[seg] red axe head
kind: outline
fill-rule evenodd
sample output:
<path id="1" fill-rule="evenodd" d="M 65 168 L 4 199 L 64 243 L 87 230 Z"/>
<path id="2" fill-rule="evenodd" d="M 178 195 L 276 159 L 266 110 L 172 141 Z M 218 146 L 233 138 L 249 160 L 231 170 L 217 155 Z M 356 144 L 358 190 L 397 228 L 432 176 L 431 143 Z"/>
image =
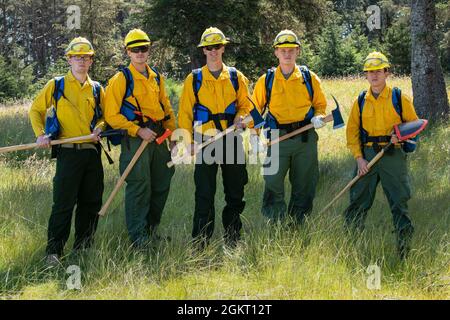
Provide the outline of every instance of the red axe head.
<path id="1" fill-rule="evenodd" d="M 423 119 L 419 119 L 414 121 L 398 124 L 394 126 L 394 130 L 396 135 L 400 141 L 404 141 L 414 137 L 418 135 L 420 132 L 424 130 L 428 123 L 428 120 Z"/>

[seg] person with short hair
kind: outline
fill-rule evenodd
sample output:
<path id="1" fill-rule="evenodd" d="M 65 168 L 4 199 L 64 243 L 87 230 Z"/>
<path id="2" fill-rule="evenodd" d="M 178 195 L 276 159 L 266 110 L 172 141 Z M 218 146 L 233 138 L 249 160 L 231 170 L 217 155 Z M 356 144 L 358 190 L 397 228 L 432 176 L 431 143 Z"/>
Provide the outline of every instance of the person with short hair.
<path id="1" fill-rule="evenodd" d="M 120 173 L 123 173 L 144 139 L 150 142 L 142 154 L 126 179 L 125 202 L 125 209 L 126 223 L 130 239 L 135 248 L 144 248 L 162 239 L 157 232 L 169 192 L 171 180 L 174 173 L 174 168 L 168 168 L 166 164 L 171 160 L 170 149 L 175 148 L 175 142 L 170 142 L 169 148 L 166 141 L 160 144 L 156 143 L 155 139 L 166 129 L 175 130 L 175 117 L 165 89 L 165 80 L 155 67 L 150 67 L 147 63 L 150 53 L 150 39 L 146 33 L 139 29 L 133 29 L 126 36 L 124 42 L 127 54 L 131 61 L 130 65 L 119 72 L 110 79 L 106 90 L 105 101 L 106 111 L 105 115 L 107 123 L 114 129 L 127 129 L 129 137 L 129 147 L 123 140 L 121 145 L 120 166 Z"/>
<path id="2" fill-rule="evenodd" d="M 92 80 L 88 75 L 89 69 L 93 63 L 94 51 L 92 44 L 86 38 L 78 37 L 71 41 L 65 52 L 70 68 L 67 74 L 63 77 L 58 77 L 49 81 L 35 99 L 31 107 L 29 114 L 33 129 L 37 137 L 37 144 L 41 147 L 50 147 L 51 138 L 62 139 L 94 134 L 93 140 L 81 141 L 74 143 L 53 146 L 53 154 L 57 159 L 55 176 L 53 180 L 53 204 L 48 226 L 48 239 L 46 251 L 46 260 L 49 265 L 56 265 L 60 263 L 64 248 L 70 234 L 72 214 L 76 204 L 74 250 L 89 248 L 92 244 L 98 221 L 98 212 L 102 206 L 103 182 L 104 178 L 98 134 L 106 128 L 103 117 L 104 95 L 103 89 L 99 83 Z M 52 119 L 58 123 L 57 130 L 53 132 L 46 132 L 46 116 L 50 113 L 54 114 L 47 121 L 47 130 L 51 130 L 48 122 Z"/>
<path id="3" fill-rule="evenodd" d="M 245 127 L 241 120 L 251 111 L 251 105 L 248 99 L 248 79 L 239 71 L 222 63 L 225 46 L 229 41 L 219 28 L 211 27 L 205 30 L 198 46 L 206 57 L 206 65 L 199 69 L 194 70 L 185 80 L 180 100 L 179 119 L 179 127 L 186 130 L 193 136 L 201 139 L 197 143 L 208 140 L 218 132 L 225 130 L 234 124 L 241 128 Z M 195 208 L 194 212 L 192 236 L 202 248 L 208 244 L 214 230 L 216 181 L 218 168 L 221 167 L 226 205 L 222 212 L 222 221 L 224 228 L 224 239 L 226 245 L 232 247 L 236 246 L 241 237 L 240 233 L 242 224 L 240 216 L 245 207 L 244 194 L 244 188 L 248 181 L 248 177 L 245 162 L 239 163 L 238 159 L 245 158 L 240 135 L 230 133 L 217 142 L 223 144 L 222 160 L 218 158 L 218 154 L 214 154 L 214 163 L 208 163 L 204 161 L 205 149 L 198 153 L 203 161 L 197 161 L 194 172 L 195 188 Z M 191 138 L 188 142 L 191 151 L 195 148 Z M 226 149 L 228 142 L 232 142 L 233 150 Z M 234 157 L 227 157 L 230 153 L 234 153 Z"/>
<path id="4" fill-rule="evenodd" d="M 385 55 L 380 52 L 372 52 L 366 57 L 363 69 L 370 86 L 368 90 L 364 90 L 354 102 L 347 123 L 347 145 L 356 160 L 357 166 L 354 174 L 362 177 L 350 188 L 350 204 L 345 212 L 345 222 L 349 229 L 362 231 L 367 214 L 372 205 L 375 198 L 377 186 L 380 180 L 392 213 L 397 239 L 397 247 L 400 257 L 405 259 L 410 249 L 410 243 L 414 229 L 408 214 L 407 202 L 411 196 L 410 180 L 407 165 L 407 156 L 397 138 L 392 132 L 394 125 L 419 119 L 418 118 L 411 99 L 397 88 L 393 88 L 387 85 L 387 80 L 390 74 L 389 70 L 390 64 Z M 367 166 L 369 161 L 390 142 L 394 142 L 392 146 L 374 166 L 369 170 Z"/>
<path id="5" fill-rule="evenodd" d="M 305 218 L 312 210 L 319 174 L 317 143 L 318 137 L 316 130 L 326 125 L 323 120 L 327 104 L 318 76 L 306 67 L 297 65 L 296 61 L 300 54 L 300 42 L 296 34 L 290 30 L 281 30 L 273 41 L 274 53 L 279 62 L 278 67 L 269 69 L 267 73 L 260 77 L 256 83 L 253 94 L 253 100 L 262 114 L 267 113 L 265 120 L 265 128 L 268 132 L 269 141 L 272 135 L 271 130 L 277 129 L 280 137 L 307 125 L 312 123 L 314 128 L 279 143 L 279 156 L 269 161 L 279 161 L 279 170 L 274 174 L 269 173 L 268 167 L 264 166 L 265 172 L 264 176 L 265 186 L 262 207 L 262 214 L 272 222 L 283 221 L 288 216 L 294 225 L 301 224 Z M 284 187 L 285 178 L 288 172 L 292 189 L 289 205 L 286 207 Z M 269 158 L 273 157 L 271 146 L 267 150 Z"/>

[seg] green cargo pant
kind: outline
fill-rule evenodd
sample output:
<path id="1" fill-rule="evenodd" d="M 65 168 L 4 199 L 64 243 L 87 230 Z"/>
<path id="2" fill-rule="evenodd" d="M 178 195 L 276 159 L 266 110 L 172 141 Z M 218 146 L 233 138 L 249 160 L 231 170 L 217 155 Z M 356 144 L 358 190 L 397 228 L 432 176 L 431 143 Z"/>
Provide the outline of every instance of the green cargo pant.
<path id="1" fill-rule="evenodd" d="M 168 168 L 167 164 L 171 159 L 170 153 L 165 142 L 159 145 L 155 142 L 149 143 L 126 179 L 127 183 L 125 193 L 125 207 L 126 223 L 129 236 L 132 242 L 137 248 L 148 244 L 151 239 L 151 234 L 159 224 L 162 214 L 169 192 L 171 179 L 174 173 L 174 168 Z M 129 151 L 124 141 L 122 142 L 120 160 L 120 173 L 123 173 L 142 142 L 142 139 L 130 137 L 129 139 L 130 147 Z"/>
<path id="2" fill-rule="evenodd" d="M 73 149 L 59 148 L 57 157 L 56 172 L 53 181 L 53 204 L 48 226 L 48 242 L 46 250 L 46 254 L 55 254 L 62 255 L 64 246 L 68 239 L 70 233 L 72 216 L 76 204 L 75 229 L 75 235 L 74 250 L 79 249 L 88 248 L 92 243 L 94 234 L 96 230 L 98 221 L 98 212 L 101 210 L 103 189 L 103 169 L 101 159 L 100 151 L 89 149 L 79 150 Z"/>
<path id="3" fill-rule="evenodd" d="M 368 211 L 371 207 L 375 198 L 377 185 L 381 181 L 382 186 L 390 207 L 397 236 L 397 244 L 399 252 L 403 257 L 407 253 L 414 229 L 408 214 L 408 210 L 407 201 L 411 198 L 410 179 L 408 174 L 407 161 L 407 155 L 399 148 L 391 148 L 371 169 L 368 173 L 361 178 L 350 190 L 350 204 L 345 213 L 345 221 L 347 226 L 352 230 L 357 230 L 362 231 L 364 228 L 364 224 Z M 370 161 L 376 154 L 373 148 L 365 147 L 364 150 L 365 160 Z"/>
<path id="4" fill-rule="evenodd" d="M 314 129 L 305 132 L 303 136 L 299 135 L 279 143 L 279 157 L 275 157 L 269 161 L 279 161 L 279 169 L 277 173 L 273 175 L 264 174 L 265 188 L 263 197 L 262 214 L 272 221 L 276 221 L 282 219 L 286 216 L 286 208 L 284 186 L 285 176 L 289 170 L 289 179 L 292 188 L 291 192 L 291 196 L 287 212 L 297 223 L 302 223 L 306 215 L 312 211 L 313 203 L 314 198 L 319 175 L 317 147 L 318 136 Z M 272 157 L 272 148 L 268 149 L 268 157 Z M 280 130 L 280 136 L 286 134 L 286 130 Z M 264 165 L 265 172 L 268 165 Z M 307 141 L 303 141 L 306 137 Z"/>

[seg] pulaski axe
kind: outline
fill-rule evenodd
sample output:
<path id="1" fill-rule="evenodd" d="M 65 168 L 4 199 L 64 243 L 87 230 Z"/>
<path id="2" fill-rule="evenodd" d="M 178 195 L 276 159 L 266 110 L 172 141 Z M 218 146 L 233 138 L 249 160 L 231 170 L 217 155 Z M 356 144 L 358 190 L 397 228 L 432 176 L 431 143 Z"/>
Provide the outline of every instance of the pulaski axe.
<path id="1" fill-rule="evenodd" d="M 394 132 L 400 142 L 405 142 L 416 143 L 408 139 L 415 137 L 424 130 L 428 123 L 428 120 L 423 119 L 419 119 L 414 121 L 398 124 L 394 126 Z M 363 176 L 357 174 L 331 201 L 325 208 L 321 210 L 319 214 L 323 213 L 352 186 Z M 384 154 L 391 146 L 393 142 L 389 142 L 386 146 L 384 146 L 378 154 L 369 162 L 367 166 L 369 170 Z"/>
<path id="2" fill-rule="evenodd" d="M 337 129 L 342 127 L 345 125 L 340 111 L 340 107 L 338 102 L 334 96 L 332 94 L 332 97 L 335 102 L 336 107 L 332 112 L 332 113 L 326 116 L 323 120 L 325 122 L 329 122 L 333 121 L 333 129 Z M 267 146 L 270 146 L 290 138 L 310 129 L 314 127 L 312 123 L 307 125 L 282 136 L 267 143 Z"/>
<path id="3" fill-rule="evenodd" d="M 255 106 L 252 100 L 248 97 L 247 97 L 254 106 L 254 107 L 250 112 L 250 114 L 245 117 L 242 121 L 242 123 L 247 124 L 253 120 L 254 124 L 254 128 L 259 128 L 263 126 L 265 122 L 264 120 Z M 228 134 L 236 130 L 236 125 L 233 124 L 228 128 L 226 130 L 222 131 L 199 145 L 195 149 L 195 153 L 194 155 L 198 153 L 204 148 L 210 144 L 220 139 Z M 182 162 L 183 160 L 193 156 L 189 152 L 185 152 L 184 154 L 178 157 L 174 157 L 171 161 L 166 164 L 169 168 L 173 166 Z"/>

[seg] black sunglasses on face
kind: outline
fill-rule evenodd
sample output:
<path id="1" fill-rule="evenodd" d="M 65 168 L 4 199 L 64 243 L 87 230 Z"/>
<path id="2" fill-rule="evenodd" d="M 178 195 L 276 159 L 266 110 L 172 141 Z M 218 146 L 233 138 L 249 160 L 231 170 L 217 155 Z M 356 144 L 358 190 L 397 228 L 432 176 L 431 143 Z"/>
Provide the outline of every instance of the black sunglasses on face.
<path id="1" fill-rule="evenodd" d="M 140 46 L 138 47 L 130 48 L 130 51 L 133 53 L 145 53 L 149 51 L 149 47 L 147 46 Z"/>
<path id="2" fill-rule="evenodd" d="M 214 49 L 218 50 L 219 49 L 223 47 L 223 45 L 221 44 L 218 44 L 214 45 L 207 46 L 204 48 L 208 51 L 212 51 Z"/>

